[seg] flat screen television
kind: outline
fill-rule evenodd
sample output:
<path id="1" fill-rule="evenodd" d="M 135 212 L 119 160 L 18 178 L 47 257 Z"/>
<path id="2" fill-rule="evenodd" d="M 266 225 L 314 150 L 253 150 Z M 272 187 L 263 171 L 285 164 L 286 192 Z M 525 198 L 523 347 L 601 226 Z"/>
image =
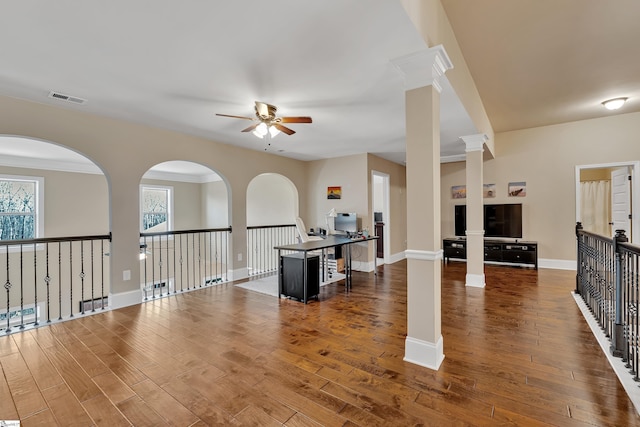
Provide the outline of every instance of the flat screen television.
<path id="1" fill-rule="evenodd" d="M 484 225 L 485 237 L 522 238 L 522 204 L 488 204 L 484 206 Z M 456 205 L 454 215 L 455 236 L 465 236 L 466 226 L 466 205 Z"/>
<path id="2" fill-rule="evenodd" d="M 334 229 L 337 231 L 341 231 L 347 233 L 357 233 L 357 217 L 356 213 L 337 213 L 337 215 L 334 219 Z"/>

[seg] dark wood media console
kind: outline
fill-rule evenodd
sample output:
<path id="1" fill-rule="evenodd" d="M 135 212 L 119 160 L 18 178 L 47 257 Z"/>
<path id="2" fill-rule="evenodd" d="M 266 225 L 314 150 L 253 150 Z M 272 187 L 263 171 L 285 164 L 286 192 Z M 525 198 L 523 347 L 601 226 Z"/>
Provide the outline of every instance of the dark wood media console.
<path id="1" fill-rule="evenodd" d="M 530 265 L 537 269 L 538 267 L 537 242 L 521 241 L 512 242 L 499 240 L 484 239 L 484 258 L 485 262 L 492 262 L 509 264 Z M 450 258 L 459 259 L 467 259 L 466 247 L 467 243 L 466 239 L 456 238 L 443 239 L 444 262 L 448 262 Z"/>

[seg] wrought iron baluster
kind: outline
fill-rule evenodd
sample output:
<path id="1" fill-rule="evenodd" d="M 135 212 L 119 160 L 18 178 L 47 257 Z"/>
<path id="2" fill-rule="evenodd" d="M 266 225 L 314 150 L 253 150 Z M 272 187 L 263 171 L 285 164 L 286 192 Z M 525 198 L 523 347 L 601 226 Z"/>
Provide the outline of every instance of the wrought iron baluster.
<path id="1" fill-rule="evenodd" d="M 5 331 L 7 334 L 11 332 L 10 321 L 11 314 L 10 309 L 10 290 L 12 286 L 10 279 L 10 264 L 9 249 L 9 245 L 5 245 L 6 255 L 6 280 L 4 285 L 6 292 L 6 296 L 7 308 L 6 313 L 7 325 Z"/>
<path id="2" fill-rule="evenodd" d="M 50 306 L 50 284 L 51 278 L 49 272 L 49 244 L 47 241 L 45 250 L 46 252 L 46 274 L 44 279 L 46 288 L 46 298 L 47 304 L 46 302 L 47 316 L 47 323 L 51 323 Z"/>
<path id="3" fill-rule="evenodd" d="M 83 241 L 80 241 L 80 253 L 81 271 L 79 275 L 81 282 L 81 296 L 80 300 L 81 308 L 81 314 L 85 315 L 85 306 L 84 302 L 85 294 L 85 290 L 84 285 L 85 287 L 84 278 L 85 280 L 84 259 L 84 246 Z"/>

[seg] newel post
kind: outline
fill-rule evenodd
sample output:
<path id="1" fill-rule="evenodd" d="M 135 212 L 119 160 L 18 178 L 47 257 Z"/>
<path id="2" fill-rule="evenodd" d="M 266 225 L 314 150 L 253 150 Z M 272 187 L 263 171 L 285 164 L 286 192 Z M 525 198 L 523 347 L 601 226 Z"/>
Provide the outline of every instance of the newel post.
<path id="1" fill-rule="evenodd" d="M 624 339 L 624 330 L 622 318 L 623 312 L 623 305 L 622 301 L 623 297 L 622 284 L 622 261 L 618 244 L 628 241 L 624 230 L 617 230 L 613 240 L 615 283 L 615 322 L 612 333 L 612 344 L 610 350 L 612 355 L 616 357 L 623 357 L 626 346 Z"/>
<path id="2" fill-rule="evenodd" d="M 576 294 L 580 295 L 582 287 L 581 285 L 582 281 L 582 247 L 581 243 L 580 232 L 583 228 L 581 222 L 577 222 L 575 228 L 576 237 L 577 241 L 577 257 L 576 280 L 576 291 L 575 289 Z"/>

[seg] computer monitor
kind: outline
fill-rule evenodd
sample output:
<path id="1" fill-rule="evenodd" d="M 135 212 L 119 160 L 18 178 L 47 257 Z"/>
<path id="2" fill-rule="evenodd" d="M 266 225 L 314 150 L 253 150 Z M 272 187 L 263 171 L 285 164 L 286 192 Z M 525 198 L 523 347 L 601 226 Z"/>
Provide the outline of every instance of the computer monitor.
<path id="1" fill-rule="evenodd" d="M 357 217 L 356 213 L 337 213 L 337 215 L 335 218 L 335 223 L 334 230 L 349 233 L 357 233 Z"/>

